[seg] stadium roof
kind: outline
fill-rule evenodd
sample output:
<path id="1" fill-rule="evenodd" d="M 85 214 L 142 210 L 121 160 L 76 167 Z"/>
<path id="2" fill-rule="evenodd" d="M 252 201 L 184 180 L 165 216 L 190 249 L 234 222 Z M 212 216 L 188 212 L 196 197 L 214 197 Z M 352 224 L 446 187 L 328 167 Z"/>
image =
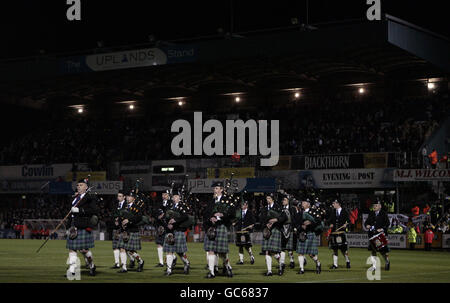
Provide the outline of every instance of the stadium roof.
<path id="1" fill-rule="evenodd" d="M 0 63 L 2 100 L 11 103 L 34 107 L 40 107 L 56 102 L 70 105 L 102 99 L 106 99 L 112 102 L 137 99 L 142 100 L 156 98 L 162 99 L 241 92 L 250 93 L 330 86 L 351 85 L 357 83 L 382 83 L 390 80 L 401 81 L 448 77 L 450 70 L 450 43 L 448 39 L 393 17 L 387 16 L 383 21 L 343 24 L 321 28 L 296 26 L 261 32 L 241 33 L 232 37 L 226 37 L 196 41 L 188 41 L 162 46 L 167 48 L 178 47 L 196 52 L 192 59 L 187 61 L 180 60 L 171 64 L 92 72 L 68 73 L 61 71 L 61 64 L 75 57 L 54 57 L 44 56 L 25 61 L 7 61 Z M 162 47 L 153 45 L 144 45 L 139 48 Z"/>

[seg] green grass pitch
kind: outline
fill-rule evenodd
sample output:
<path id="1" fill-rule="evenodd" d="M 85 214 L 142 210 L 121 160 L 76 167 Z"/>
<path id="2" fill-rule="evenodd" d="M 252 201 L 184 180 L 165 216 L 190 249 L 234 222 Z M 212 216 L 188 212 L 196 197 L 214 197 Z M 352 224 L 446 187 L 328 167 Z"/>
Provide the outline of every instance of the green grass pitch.
<path id="1" fill-rule="evenodd" d="M 155 242 L 142 242 L 142 249 L 140 253 L 145 261 L 144 271 L 140 273 L 134 270 L 124 274 L 117 273 L 117 269 L 111 269 L 114 262 L 111 241 L 96 241 L 95 246 L 92 250 L 97 270 L 97 276 L 91 278 L 84 266 L 84 261 L 80 253 L 82 268 L 80 281 L 69 281 L 64 277 L 68 253 L 63 240 L 51 240 L 37 255 L 36 250 L 42 244 L 43 240 L 2 239 L 0 243 L 0 283 L 17 282 L 53 282 L 74 283 L 97 282 L 115 283 L 120 282 L 168 283 L 205 282 L 218 283 L 222 282 L 237 283 L 255 282 L 260 283 L 270 282 L 297 283 L 325 282 L 334 283 L 351 283 L 368 282 L 372 283 L 413 282 L 436 283 L 443 282 L 450 283 L 450 251 L 434 251 L 428 252 L 421 250 L 412 251 L 406 250 L 391 250 L 391 271 L 384 271 L 384 261 L 382 261 L 381 280 L 369 281 L 366 276 L 366 272 L 370 265 L 365 264 L 370 253 L 366 248 L 350 248 L 351 269 L 345 269 L 345 260 L 341 254 L 339 260 L 339 269 L 333 271 L 329 269 L 332 263 L 331 250 L 326 247 L 319 247 L 319 258 L 322 264 L 322 273 L 319 275 L 314 272 L 315 268 L 313 261 L 308 257 L 304 275 L 297 275 L 298 269 L 298 259 L 295 253 L 296 268 L 292 269 L 287 267 L 284 276 L 278 276 L 276 267 L 278 263 L 273 261 L 273 277 L 262 276 L 266 269 L 264 256 L 259 255 L 260 245 L 253 246 L 256 260 L 255 265 L 250 265 L 247 253 L 244 265 L 236 265 L 238 258 L 238 251 L 236 245 L 230 244 L 230 258 L 233 268 L 234 278 L 229 278 L 219 274 L 214 280 L 205 279 L 207 271 L 205 270 L 206 258 L 202 243 L 188 243 L 188 256 L 191 262 L 191 272 L 187 276 L 183 274 L 182 263 L 179 259 L 173 275 L 169 277 L 164 276 L 164 268 L 155 267 L 158 261 Z"/>

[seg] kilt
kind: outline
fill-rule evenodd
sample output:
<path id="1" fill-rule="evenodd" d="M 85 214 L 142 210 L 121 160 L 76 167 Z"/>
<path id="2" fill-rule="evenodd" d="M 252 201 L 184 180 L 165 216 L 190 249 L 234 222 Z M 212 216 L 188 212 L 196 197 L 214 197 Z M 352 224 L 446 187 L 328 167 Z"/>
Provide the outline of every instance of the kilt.
<path id="1" fill-rule="evenodd" d="M 204 250 L 207 251 L 213 251 L 216 253 L 227 253 L 229 252 L 228 243 L 228 232 L 226 226 L 222 225 L 219 225 L 216 229 L 216 236 L 215 240 L 210 241 L 205 233 L 204 242 Z"/>
<path id="2" fill-rule="evenodd" d="M 251 238 L 249 231 L 248 233 L 236 233 L 236 245 L 239 247 L 252 247 Z M 242 242 L 241 240 L 241 236 L 243 236 L 245 237 L 245 241 Z"/>
<path id="3" fill-rule="evenodd" d="M 119 249 L 119 240 L 115 240 L 115 236 L 114 236 L 116 232 L 120 232 L 117 230 L 113 230 L 112 237 L 112 249 Z"/>
<path id="4" fill-rule="evenodd" d="M 113 238 L 112 243 L 112 249 L 119 249 L 119 240 L 114 240 Z"/>
<path id="5" fill-rule="evenodd" d="M 185 233 L 180 231 L 175 231 L 174 234 L 175 241 L 174 245 L 170 245 L 165 242 L 167 241 L 164 241 L 163 247 L 163 251 L 165 252 L 174 253 L 172 252 L 181 253 L 185 253 L 187 250 L 187 246 Z"/>
<path id="6" fill-rule="evenodd" d="M 330 249 L 337 250 L 339 249 L 343 251 L 347 251 L 348 249 L 348 245 L 347 241 L 346 236 L 345 234 L 335 235 L 330 234 L 328 244 Z M 341 243 L 338 243 L 337 240 L 339 236 L 341 239 Z"/>
<path id="7" fill-rule="evenodd" d="M 304 242 L 298 241 L 297 245 L 297 249 L 296 252 L 299 254 L 305 254 L 318 255 L 318 253 L 319 237 L 313 232 L 308 232 L 306 235 L 307 239 Z"/>
<path id="8" fill-rule="evenodd" d="M 139 232 L 130 232 L 129 234 L 129 238 L 128 242 L 125 243 L 122 238 L 122 234 L 120 235 L 119 240 L 119 245 L 118 243 L 119 248 L 122 248 L 128 251 L 134 251 L 141 250 L 141 241 L 140 237 Z"/>
<path id="9" fill-rule="evenodd" d="M 164 241 L 165 239 L 166 233 L 165 233 L 161 235 L 156 235 L 155 239 L 155 243 L 158 245 L 164 246 L 162 245 L 164 245 Z"/>
<path id="10" fill-rule="evenodd" d="M 94 246 L 94 238 L 92 232 L 89 232 L 84 229 L 79 229 L 77 230 L 78 234 L 76 238 L 72 240 L 68 238 L 67 237 L 66 248 L 72 250 L 79 250 L 93 248 Z"/>
<path id="11" fill-rule="evenodd" d="M 269 239 L 263 239 L 262 250 L 263 251 L 268 251 L 270 252 L 277 253 L 281 252 L 281 237 L 282 237 L 281 233 L 278 228 L 273 228 L 271 231 L 271 235 Z"/>
<path id="12" fill-rule="evenodd" d="M 285 237 L 282 233 L 281 238 L 281 250 L 285 250 L 292 251 L 294 248 L 294 244 L 293 237 L 294 232 L 291 232 L 288 238 L 285 238 Z"/>

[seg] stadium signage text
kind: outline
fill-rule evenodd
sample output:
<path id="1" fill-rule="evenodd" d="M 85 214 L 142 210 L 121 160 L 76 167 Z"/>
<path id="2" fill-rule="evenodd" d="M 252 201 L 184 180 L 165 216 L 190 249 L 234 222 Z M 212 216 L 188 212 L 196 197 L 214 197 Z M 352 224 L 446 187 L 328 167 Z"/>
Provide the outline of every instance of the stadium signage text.
<path id="1" fill-rule="evenodd" d="M 257 155 L 259 150 L 259 155 L 266 156 L 270 158 L 260 160 L 260 166 L 273 166 L 277 164 L 279 159 L 279 120 L 271 120 L 270 147 L 269 147 L 267 130 L 268 126 L 267 120 L 260 120 L 257 122 L 254 120 L 249 120 L 245 122 L 242 120 L 226 120 L 225 132 L 226 146 L 225 145 L 226 155 L 233 155 L 236 151 L 240 155 L 246 155 L 246 131 L 248 130 L 248 146 L 249 155 Z M 193 141 L 192 145 L 191 126 L 189 121 L 180 119 L 173 122 L 171 127 L 171 131 L 180 133 L 172 139 L 171 146 L 172 153 L 176 156 L 192 154 L 191 146 L 193 145 L 193 155 L 201 155 L 205 154 L 208 156 L 224 154 L 224 127 L 220 121 L 212 119 L 202 123 L 202 112 L 194 112 Z M 203 141 L 203 132 L 211 133 Z M 235 148 L 235 130 L 237 133 L 237 148 Z"/>
<path id="2" fill-rule="evenodd" d="M 446 180 L 450 180 L 450 169 L 398 169 L 394 171 L 394 181 L 419 181 L 434 180 L 441 181 Z"/>
<path id="3" fill-rule="evenodd" d="M 392 169 L 332 169 L 328 170 L 301 170 L 299 173 L 300 187 L 329 188 L 372 188 L 391 187 L 395 186 L 392 180 Z"/>
<path id="4" fill-rule="evenodd" d="M 119 52 L 111 53 L 104 54 L 92 55 L 86 57 L 86 63 L 88 67 L 94 71 L 128 68 L 167 64 L 167 57 L 165 53 L 161 50 L 157 48 L 151 48 L 149 49 L 142 49 Z"/>
<path id="5" fill-rule="evenodd" d="M 72 170 L 72 164 L 53 164 L 49 165 L 43 164 L 31 164 L 29 165 L 0 166 L 0 179 L 7 180 L 44 180 L 49 180 L 53 179 L 57 177 L 63 177 Z"/>
<path id="6" fill-rule="evenodd" d="M 51 177 L 54 175 L 53 172 L 53 167 L 49 166 L 33 167 L 23 166 L 22 169 L 22 176 L 25 177 Z"/>
<path id="7" fill-rule="evenodd" d="M 350 166 L 350 158 L 347 154 L 347 156 L 338 155 L 340 156 L 305 156 L 305 169 L 321 169 L 342 168 L 349 168 Z"/>

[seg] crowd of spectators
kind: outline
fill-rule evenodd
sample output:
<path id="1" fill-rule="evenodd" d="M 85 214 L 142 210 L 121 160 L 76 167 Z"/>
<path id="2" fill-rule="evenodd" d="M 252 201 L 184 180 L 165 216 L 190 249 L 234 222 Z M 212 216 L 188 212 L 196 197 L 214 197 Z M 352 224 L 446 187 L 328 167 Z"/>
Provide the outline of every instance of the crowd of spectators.
<path id="1" fill-rule="evenodd" d="M 234 107 L 228 112 L 203 112 L 203 121 L 214 118 L 223 122 L 228 119 L 280 120 L 280 154 L 285 155 L 326 153 L 387 152 L 407 152 L 418 153 L 419 148 L 447 115 L 450 103 L 447 96 L 443 99 L 439 97 L 419 98 L 381 102 L 357 102 L 350 103 L 329 101 L 318 104 L 301 104 L 301 102 L 280 107 L 268 107 L 242 111 Z M 171 151 L 171 141 L 175 134 L 170 131 L 172 122 L 178 119 L 193 120 L 192 112 L 179 112 L 162 115 L 151 113 L 144 117 L 134 117 L 115 119 L 104 117 L 100 119 L 75 118 L 48 121 L 31 130 L 29 134 L 8 142 L 3 142 L 0 146 L 0 165 L 17 164 L 84 162 L 95 168 L 102 169 L 111 161 L 139 160 L 143 161 L 169 159 L 174 157 Z"/>

